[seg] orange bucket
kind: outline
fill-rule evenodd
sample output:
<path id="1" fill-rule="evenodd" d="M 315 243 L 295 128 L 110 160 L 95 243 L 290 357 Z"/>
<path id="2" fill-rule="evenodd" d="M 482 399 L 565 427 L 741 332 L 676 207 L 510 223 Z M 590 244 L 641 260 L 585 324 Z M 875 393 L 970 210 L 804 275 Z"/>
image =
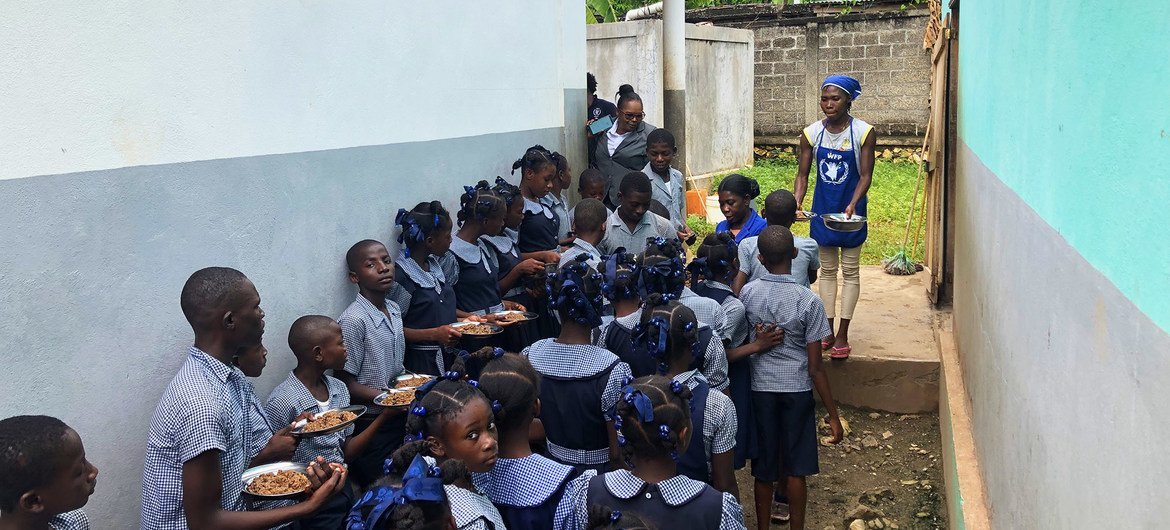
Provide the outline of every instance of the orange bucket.
<path id="1" fill-rule="evenodd" d="M 687 215 L 694 215 L 705 218 L 707 214 L 706 204 L 707 194 L 707 189 L 691 189 L 686 191 Z"/>

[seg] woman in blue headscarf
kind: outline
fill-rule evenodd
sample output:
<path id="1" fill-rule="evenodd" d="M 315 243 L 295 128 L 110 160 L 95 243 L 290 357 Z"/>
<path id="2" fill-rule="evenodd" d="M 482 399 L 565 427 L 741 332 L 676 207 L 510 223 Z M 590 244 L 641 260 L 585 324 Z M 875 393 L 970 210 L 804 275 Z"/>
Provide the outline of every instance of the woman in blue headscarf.
<path id="1" fill-rule="evenodd" d="M 799 166 L 793 190 L 798 206 L 802 207 L 808 184 L 808 177 L 815 163 L 816 179 L 811 210 L 817 214 L 810 222 L 810 235 L 818 244 L 821 267 L 819 289 L 832 330 L 835 318 L 839 316 L 839 324 L 834 335 L 822 343 L 834 359 L 846 359 L 851 351 L 848 338 L 848 329 L 860 293 L 859 266 L 861 247 L 867 236 L 867 228 L 854 232 L 836 232 L 827 228 L 819 215 L 843 212 L 848 216 L 868 214 L 866 195 L 871 183 L 875 157 L 876 133 L 871 125 L 850 115 L 851 105 L 861 94 L 861 84 L 854 78 L 841 75 L 831 75 L 822 83 L 819 105 L 826 118 L 805 128 L 800 138 Z M 836 313 L 838 267 L 842 271 L 841 304 L 840 315 Z"/>

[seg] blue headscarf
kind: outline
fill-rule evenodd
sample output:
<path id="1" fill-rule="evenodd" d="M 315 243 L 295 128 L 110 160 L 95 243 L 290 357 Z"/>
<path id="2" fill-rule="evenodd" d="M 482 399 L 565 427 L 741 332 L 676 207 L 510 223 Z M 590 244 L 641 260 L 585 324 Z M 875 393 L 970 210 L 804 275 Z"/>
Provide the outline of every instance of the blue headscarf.
<path id="1" fill-rule="evenodd" d="M 829 75 L 824 81 L 821 88 L 828 86 L 834 86 L 839 88 L 848 94 L 851 100 L 855 100 L 861 96 L 861 86 L 859 81 L 851 77 L 843 75 Z"/>

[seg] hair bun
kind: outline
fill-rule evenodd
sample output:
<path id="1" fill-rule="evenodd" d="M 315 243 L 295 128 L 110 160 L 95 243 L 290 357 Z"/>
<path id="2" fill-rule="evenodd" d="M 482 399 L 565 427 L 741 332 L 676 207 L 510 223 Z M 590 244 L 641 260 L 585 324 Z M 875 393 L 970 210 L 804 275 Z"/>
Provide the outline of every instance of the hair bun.
<path id="1" fill-rule="evenodd" d="M 760 195 L 760 190 L 758 182 L 754 179 L 748 179 L 749 185 L 749 198 L 752 199 Z"/>
<path id="2" fill-rule="evenodd" d="M 618 90 L 618 94 L 625 94 L 634 93 L 635 91 L 633 86 L 629 84 L 622 84 Z"/>

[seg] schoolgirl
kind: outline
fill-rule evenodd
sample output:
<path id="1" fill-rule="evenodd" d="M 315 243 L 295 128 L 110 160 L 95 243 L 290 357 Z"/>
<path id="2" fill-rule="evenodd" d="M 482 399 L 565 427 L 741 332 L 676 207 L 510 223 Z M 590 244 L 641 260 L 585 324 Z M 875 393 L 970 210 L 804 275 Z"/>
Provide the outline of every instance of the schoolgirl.
<path id="1" fill-rule="evenodd" d="M 560 245 L 570 245 L 571 218 L 568 214 L 568 204 L 563 192 L 570 187 L 572 178 L 570 165 L 566 157 L 557 152 L 552 152 L 549 156 L 556 168 L 551 182 L 552 186 L 547 194 L 539 200 L 558 218 L 558 240 Z"/>
<path id="2" fill-rule="evenodd" d="M 498 234 L 486 235 L 481 238 L 490 252 L 489 256 L 497 269 L 497 279 L 498 289 L 505 302 L 513 302 L 544 317 L 549 317 L 510 326 L 503 335 L 504 347 L 512 351 L 518 351 L 540 337 L 555 334 L 557 322 L 541 322 L 551 318 L 547 305 L 547 298 L 544 294 L 544 279 L 545 263 L 532 256 L 548 257 L 540 253 L 520 254 L 518 242 L 519 229 L 524 219 L 525 202 L 519 188 L 498 177 L 493 190 L 504 202 L 506 209 L 504 227 Z"/>
<path id="3" fill-rule="evenodd" d="M 621 512 L 632 511 L 640 515 L 643 520 L 659 528 L 715 529 L 744 528 L 742 508 L 731 493 L 721 492 L 707 484 L 680 473 L 678 461 L 698 439 L 692 437 L 691 390 L 685 385 L 662 376 L 647 376 L 633 381 L 624 387 L 615 412 L 619 443 L 628 468 L 609 472 L 591 479 L 584 499 L 579 499 L 575 511 L 580 527 L 587 526 L 590 505 L 604 505 Z"/>
<path id="4" fill-rule="evenodd" d="M 456 528 L 449 503 L 444 490 L 444 481 L 456 481 L 457 466 L 449 466 L 445 469 L 429 465 L 421 455 L 416 455 L 402 475 L 388 475 L 375 482 L 351 509 L 346 520 L 345 530 L 451 530 Z"/>
<path id="5" fill-rule="evenodd" d="M 396 225 L 402 229 L 397 239 L 403 247 L 396 261 L 395 281 L 402 289 L 395 290 L 394 298 L 402 310 L 403 332 L 407 343 L 404 361 L 405 369 L 418 373 L 439 375 L 449 359 L 444 359 L 444 346 L 456 344 L 461 334 L 449 325 L 456 321 L 458 314 L 454 285 L 458 274 L 457 262 L 447 255 L 452 242 L 452 220 L 439 201 L 421 202 L 411 211 L 400 209 L 396 217 Z"/>
<path id="6" fill-rule="evenodd" d="M 719 490 L 738 496 L 738 488 L 735 482 L 733 460 L 737 429 L 737 410 L 728 396 L 712 390 L 705 378 L 692 367 L 698 342 L 699 325 L 692 310 L 676 301 L 664 301 L 661 296 L 654 294 L 649 297 L 635 332 L 635 339 L 658 363 L 658 372 L 691 390 L 691 418 L 695 429 L 685 452 L 679 452 L 678 468 L 681 473 L 693 479 L 709 483 Z"/>
<path id="7" fill-rule="evenodd" d="M 553 459 L 580 469 L 604 470 L 618 452 L 612 423 L 609 413 L 618 397 L 623 379 L 631 374 L 629 366 L 612 353 L 591 343 L 591 330 L 599 325 L 602 306 L 601 275 L 584 263 L 586 256 L 582 255 L 578 260 L 549 275 L 551 306 L 557 311 L 563 325 L 558 338 L 537 341 L 522 352 L 541 376 L 541 420 L 546 433 L 548 451 Z"/>
<path id="8" fill-rule="evenodd" d="M 438 466 L 443 470 L 444 490 L 449 502 L 456 529 L 499 530 L 507 528 L 498 511 L 487 497 L 476 488 L 469 473 L 487 473 L 495 465 L 498 453 L 497 435 L 491 404 L 478 388 L 478 382 L 463 380 L 463 359 L 457 356 L 453 361 L 454 371 L 449 371 L 417 388 L 415 401 L 411 405 L 406 424 L 406 443 L 394 453 L 388 467 L 390 471 L 404 471 L 418 454 L 427 457 L 429 464 Z"/>
<path id="9" fill-rule="evenodd" d="M 513 175 L 518 168 L 521 172 L 520 188 L 524 201 L 524 217 L 519 230 L 518 248 L 524 257 L 534 257 L 546 263 L 554 263 L 560 259 L 557 251 L 559 240 L 560 220 L 549 207 L 540 202 L 552 189 L 557 167 L 551 153 L 538 144 L 527 149 L 523 156 L 513 163 Z"/>
<path id="10" fill-rule="evenodd" d="M 559 463 L 533 452 L 529 440 L 529 433 L 535 419 L 540 413 L 540 376 L 525 357 L 496 348 L 485 348 L 471 354 L 467 362 L 469 374 L 479 382 L 481 391 L 492 401 L 499 437 L 499 457 L 489 473 L 473 473 L 476 484 L 497 506 L 506 524 L 512 528 L 561 529 L 571 522 L 573 499 L 584 491 L 589 479 L 596 474 L 592 469 L 579 474 L 572 466 Z"/>

